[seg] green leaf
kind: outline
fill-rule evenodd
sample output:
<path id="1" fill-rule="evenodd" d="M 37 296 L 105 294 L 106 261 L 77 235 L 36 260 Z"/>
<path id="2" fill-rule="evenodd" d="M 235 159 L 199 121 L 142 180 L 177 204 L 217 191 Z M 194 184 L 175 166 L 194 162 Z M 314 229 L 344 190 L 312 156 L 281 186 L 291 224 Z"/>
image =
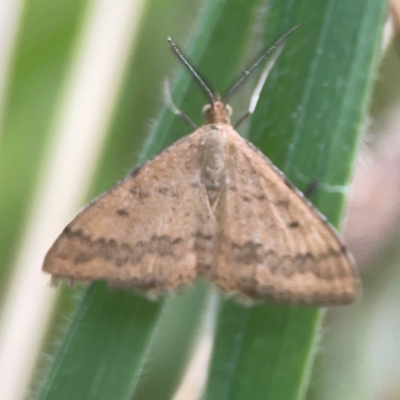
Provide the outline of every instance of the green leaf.
<path id="1" fill-rule="evenodd" d="M 366 112 L 379 46 L 386 4 L 378 0 L 357 0 L 350 2 L 336 2 L 331 0 L 294 2 L 277 0 L 270 2 L 266 23 L 268 29 L 265 42 L 269 42 L 290 25 L 304 21 L 308 23 L 288 39 L 283 53 L 265 85 L 255 114 L 251 121 L 249 139 L 261 149 L 301 190 L 314 180 L 319 181 L 319 188 L 311 200 L 335 226 L 339 226 L 361 126 Z M 251 308 L 245 308 L 224 300 L 220 309 L 215 346 L 205 398 L 211 399 L 303 399 L 309 378 L 312 358 L 317 345 L 315 338 L 321 315 L 317 309 L 274 305 L 262 305 Z"/>
<path id="2" fill-rule="evenodd" d="M 175 391 L 202 330 L 202 326 L 212 311 L 213 300 L 208 283 L 199 284 L 192 290 L 182 296 L 170 298 L 165 301 L 163 311 L 157 322 L 146 350 L 146 355 L 143 360 L 143 365 L 134 390 L 132 400 L 161 399 L 170 399 Z"/>
<path id="3" fill-rule="evenodd" d="M 148 339 L 149 330 L 158 314 L 160 303 L 152 303 L 131 293 L 122 291 L 110 291 L 104 283 L 96 283 L 91 286 L 83 296 L 64 341 L 41 390 L 38 399 L 111 399 L 128 398 L 135 372 L 140 366 L 140 361 Z"/>

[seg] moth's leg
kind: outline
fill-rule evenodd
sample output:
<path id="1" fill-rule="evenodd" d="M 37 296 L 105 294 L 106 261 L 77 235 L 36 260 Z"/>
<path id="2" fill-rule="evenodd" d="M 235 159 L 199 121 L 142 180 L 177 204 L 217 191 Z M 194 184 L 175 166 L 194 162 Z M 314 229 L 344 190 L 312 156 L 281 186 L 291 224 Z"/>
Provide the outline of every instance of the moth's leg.
<path id="1" fill-rule="evenodd" d="M 169 82 L 167 78 L 164 82 L 164 98 L 167 105 L 172 112 L 183 120 L 190 126 L 195 130 L 198 128 L 196 124 L 181 110 L 175 105 L 172 99 Z"/>
<path id="2" fill-rule="evenodd" d="M 312 179 L 306 187 L 303 192 L 304 196 L 309 199 L 318 189 L 319 187 L 319 181 L 316 179 Z"/>
<path id="3" fill-rule="evenodd" d="M 263 88 L 269 74 L 275 64 L 276 60 L 280 55 L 283 49 L 283 43 L 275 52 L 269 61 L 266 65 L 262 72 L 255 88 L 252 94 L 250 99 L 250 103 L 248 109 L 237 121 L 234 126 L 235 129 L 237 129 L 241 123 L 251 115 L 254 111 L 257 105 L 260 95 L 262 88 Z"/>

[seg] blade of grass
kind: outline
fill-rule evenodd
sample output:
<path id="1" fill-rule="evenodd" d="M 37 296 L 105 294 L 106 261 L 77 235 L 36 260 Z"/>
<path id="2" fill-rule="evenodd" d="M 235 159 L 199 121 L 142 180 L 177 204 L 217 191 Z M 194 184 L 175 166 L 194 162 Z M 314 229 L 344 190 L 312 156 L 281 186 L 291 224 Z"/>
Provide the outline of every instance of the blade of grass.
<path id="1" fill-rule="evenodd" d="M 47 1 L 37 2 L 28 0 L 24 2 L 20 28 L 15 45 L 14 56 L 10 63 L 10 79 L 7 85 L 7 95 L 1 124 L 2 132 L 0 151 L 0 224 L 1 228 L 0 233 L 0 299 L 6 292 L 5 288 L 8 282 L 9 269 L 17 247 L 24 223 L 30 208 L 39 172 L 39 161 L 42 157 L 56 105 L 55 100 L 64 79 L 64 74 L 68 65 L 76 36 L 85 11 L 85 2 L 73 0 Z"/>
<path id="2" fill-rule="evenodd" d="M 73 391 L 75 399 L 108 398 L 111 392 L 114 399 L 131 397 L 147 354 L 151 353 L 148 344 L 151 340 L 153 328 L 158 329 L 164 325 L 160 322 L 171 319 L 161 317 L 169 313 L 162 311 L 160 315 L 161 303 L 151 303 L 126 292 L 110 295 L 102 286 L 94 285 L 87 293 L 80 304 L 59 352 L 37 398 L 42 399 L 69 399 Z M 221 58 L 214 55 L 219 47 L 220 36 L 239 39 L 222 57 L 227 66 L 226 72 L 219 72 L 223 82 L 231 77 L 242 55 L 248 29 L 251 25 L 252 9 L 248 9 L 249 2 L 220 0 L 206 2 L 199 19 L 197 31 L 191 42 L 191 51 L 194 61 L 216 71 Z M 157 121 L 144 150 L 140 156 L 143 161 L 188 130 L 184 125 L 164 109 Z M 186 316 L 184 324 L 194 326 L 201 317 L 204 306 L 204 295 L 194 302 L 189 302 L 190 292 L 178 299 Z M 164 379 L 166 389 L 159 392 L 165 396 L 173 388 L 192 345 L 190 336 L 197 337 L 193 329 L 184 345 L 177 349 L 182 353 L 174 356 L 183 360 L 171 371 L 170 380 Z M 194 86 L 189 77 L 181 73 L 177 81 L 178 95 L 175 100 L 178 104 Z M 103 322 L 99 311 L 104 308 L 122 316 L 107 324 L 109 315 L 105 313 Z M 200 110 L 200 96 L 194 96 L 187 103 L 189 109 Z M 121 338 L 130 337 L 134 339 L 138 328 L 136 324 L 140 324 L 140 341 L 135 346 L 128 340 L 117 340 L 120 334 Z M 229 24 L 220 24 L 227 15 L 233 19 Z M 134 312 L 130 314 L 127 305 L 131 301 Z M 169 325 L 175 328 L 179 337 L 180 326 Z M 96 384 L 87 385 L 88 381 Z M 236 28 L 238 23 L 242 30 Z M 209 48 L 213 49 L 214 53 L 210 52 Z"/>
<path id="3" fill-rule="evenodd" d="M 51 239 L 60 231 L 75 210 L 88 181 L 102 136 L 113 107 L 113 102 L 118 89 L 122 70 L 125 65 L 126 49 L 129 45 L 132 32 L 137 25 L 131 16 L 139 16 L 139 9 L 129 11 L 126 6 L 134 2 L 124 3 L 119 8 L 117 3 L 101 4 L 95 1 L 92 7 L 87 10 L 88 17 L 80 34 L 65 84 L 58 102 L 59 106 L 52 125 L 53 139 L 45 161 L 46 168 L 44 169 L 18 256 L 14 265 L 13 278 L 9 286 L 6 306 L 3 311 L 1 323 L 2 327 L 0 349 L 0 369 L 7 365 L 7 375 L 0 373 L 0 382 L 5 398 L 17 398 L 11 392 L 23 391 L 27 380 L 30 376 L 46 326 L 47 316 L 51 308 L 56 291 L 51 289 L 48 284 L 48 279 L 41 270 L 44 255 L 51 243 Z M 111 36 L 113 41 L 106 41 Z"/>
<path id="4" fill-rule="evenodd" d="M 11 68 L 10 70 L 12 57 L 15 47 L 17 37 L 17 33 L 20 26 L 20 20 L 22 16 L 23 0 L 17 0 L 10 2 L 2 2 L 0 5 L 0 121 L 4 121 L 4 109 L 10 77 Z M 2 140 L 3 128 L 0 124 L 0 147 Z"/>
<path id="5" fill-rule="evenodd" d="M 271 1 L 268 17 L 268 42 L 291 20 L 291 25 L 301 21 L 308 22 L 305 27 L 288 40 L 285 50 L 264 89 L 250 127 L 249 138 L 270 157 L 275 164 L 282 169 L 294 183 L 303 188 L 315 178 L 320 182 L 320 188 L 312 200 L 334 225 L 338 227 L 343 212 L 346 190 L 354 158 L 361 125 L 365 114 L 380 42 L 380 37 L 386 6 L 383 2 L 375 0 L 358 0 L 350 2 L 337 2 L 328 0 L 317 2 Z M 322 313 L 316 309 L 269 305 L 244 308 L 225 300 L 221 306 L 217 333 L 208 386 L 204 398 L 211 399 L 299 399 L 304 397 L 310 371 L 312 356 L 316 349 L 316 333 Z"/>
<path id="6" fill-rule="evenodd" d="M 218 84 L 218 88 L 225 89 L 237 73 L 248 45 L 254 23 L 254 14 L 261 1 L 245 1 L 227 1 L 217 12 L 210 13 L 214 19 L 214 26 L 206 25 L 204 21 L 209 21 L 209 17 L 199 18 L 198 26 L 190 45 L 189 54 L 194 61 L 196 68 L 213 83 Z M 149 355 L 144 369 L 133 397 L 135 399 L 168 399 L 172 396 L 183 370 L 193 349 L 193 345 L 197 338 L 197 331 L 193 329 L 191 340 L 183 337 L 186 333 L 181 326 L 193 324 L 193 319 L 188 317 L 180 326 L 176 324 L 166 315 L 158 321 L 159 330 L 175 332 L 172 336 L 181 337 L 188 345 L 177 342 L 177 346 L 172 351 L 170 337 L 162 335 L 153 343 L 154 349 L 149 348 Z M 178 76 L 174 99 L 178 107 L 181 103 L 190 116 L 198 116 L 205 99 L 192 78 L 181 68 Z M 146 148 L 152 153 L 171 141 L 178 138 L 178 132 L 187 129 L 182 122 L 171 114 L 169 110 L 164 110 L 161 120 L 163 124 L 157 124 L 146 144 Z M 208 301 L 200 297 L 197 305 L 188 303 L 184 295 L 178 299 L 173 299 L 176 307 L 181 307 L 188 315 L 193 314 L 201 316 L 204 311 L 203 305 Z M 171 123 L 170 134 L 162 141 L 167 125 Z M 167 298 L 166 307 L 171 302 Z M 157 358 L 150 355 L 156 352 Z M 171 368 L 172 363 L 176 368 Z M 153 385 L 156 380 L 158 385 Z"/>
<path id="7" fill-rule="evenodd" d="M 157 112 L 160 94 L 160 84 L 169 65 L 174 61 L 165 43 L 165 36 L 172 33 L 175 38 L 185 36 L 193 18 L 193 6 L 184 0 L 165 0 L 161 2 L 154 0 L 146 3 L 143 13 L 139 36 L 135 38 L 135 45 L 127 67 L 112 121 L 104 145 L 104 150 L 101 156 L 88 193 L 87 200 L 94 198 L 124 176 L 132 167 L 136 154 L 140 149 L 139 145 L 146 137 L 149 120 Z M 39 359 L 36 367 L 37 371 L 45 371 L 49 360 L 57 351 L 54 338 L 63 337 L 65 333 L 63 328 L 73 313 L 82 290 L 79 286 L 74 290 L 62 286 L 55 310 L 42 351 L 46 356 Z M 176 24 L 173 18 L 165 18 L 166 12 L 186 20 L 187 26 Z M 43 375 L 38 372 L 31 387 L 35 388 L 39 386 L 38 381 Z M 158 62 L 161 56 L 163 63 Z M 161 32 L 167 33 L 160 37 Z"/>
<path id="8" fill-rule="evenodd" d="M 95 283 L 87 290 L 82 298 L 65 339 L 37 398 L 44 399 L 129 399 L 129 388 L 136 369 L 139 367 L 141 356 L 146 346 L 149 330 L 157 316 L 160 308 L 160 303 L 152 303 L 145 299 L 137 297 L 134 293 L 122 291 L 110 291 L 104 283 Z"/>
<path id="9" fill-rule="evenodd" d="M 398 197 L 400 186 L 395 174 L 397 169 L 391 167 L 391 160 L 399 158 L 397 143 L 400 125 L 400 75 L 398 71 L 399 54 L 396 48 L 397 43 L 384 34 L 389 20 L 386 20 L 382 41 L 380 65 L 375 75 L 380 78 L 374 81 L 372 100 L 368 110 L 369 122 L 366 128 L 366 135 L 374 140 L 369 140 L 368 153 L 369 162 L 364 165 L 363 148 L 356 163 L 354 181 L 349 200 L 349 210 L 345 225 L 345 234 L 350 240 L 349 246 L 354 248 L 355 254 L 359 261 L 363 279 L 362 299 L 345 314 L 339 313 L 332 310 L 325 324 L 330 328 L 323 337 L 323 351 L 318 355 L 314 369 L 313 382 L 307 394 L 307 400 L 371 399 L 380 398 L 396 398 L 397 389 L 393 389 L 392 382 L 398 382 L 394 377 L 400 369 L 399 344 L 396 337 L 392 335 L 400 324 L 398 309 L 400 280 L 400 255 L 398 230 L 380 228 L 391 218 L 394 227 L 397 223 L 398 208 L 389 199 Z M 374 197 L 368 195 L 379 188 L 381 201 L 376 204 L 378 214 L 370 221 L 371 206 L 375 208 Z M 360 202 L 364 202 L 362 215 L 358 214 Z M 378 210 L 385 212 L 390 211 L 385 218 Z M 356 228 L 360 219 L 363 224 Z M 369 178 L 372 172 L 376 178 Z M 374 235 L 373 240 L 367 235 Z M 369 224 L 364 225 L 364 220 Z"/>
<path id="10" fill-rule="evenodd" d="M 42 288 L 38 278 L 39 270 L 33 275 L 25 267 L 35 267 L 32 259 L 20 269 L 15 250 L 21 241 L 18 236 L 22 234 L 22 226 L 27 215 L 33 208 L 31 202 L 39 170 L 38 158 L 43 154 L 44 144 L 48 136 L 48 128 L 52 120 L 52 113 L 55 109 L 54 100 L 63 81 L 65 68 L 69 61 L 70 52 L 86 3 L 60 1 L 54 9 L 47 0 L 35 5 L 28 1 L 20 5 L 2 4 L 7 8 L 21 7 L 21 13 L 18 17 L 18 33 L 14 40 L 14 46 L 11 59 L 1 63 L 8 62 L 10 70 L 6 87 L 4 106 L 2 110 L 0 157 L 0 223 L 2 227 L 0 235 L 0 306 L 1 310 L 0 355 L 0 370 L 8 372 L 0 374 L 0 385 L 2 389 L 2 399 L 19 398 L 23 395 L 37 351 L 41 328 L 41 318 L 35 318 L 47 309 L 48 301 L 42 308 L 34 307 L 38 304 L 36 297 L 43 299 L 47 294 L 39 293 Z M 10 269 L 12 258 L 17 258 L 14 268 Z M 49 13 L 53 17 L 46 24 L 46 17 Z M 19 274 L 23 269 L 26 274 Z M 28 300 L 35 298 L 33 302 Z"/>
<path id="11" fill-rule="evenodd" d="M 206 319 L 212 314 L 213 299 L 210 292 L 210 288 L 207 283 L 197 284 L 194 289 L 182 296 L 170 298 L 166 300 L 158 322 L 153 331 L 143 363 L 143 367 L 136 384 L 132 400 L 161 399 L 171 399 L 187 364 Z"/>

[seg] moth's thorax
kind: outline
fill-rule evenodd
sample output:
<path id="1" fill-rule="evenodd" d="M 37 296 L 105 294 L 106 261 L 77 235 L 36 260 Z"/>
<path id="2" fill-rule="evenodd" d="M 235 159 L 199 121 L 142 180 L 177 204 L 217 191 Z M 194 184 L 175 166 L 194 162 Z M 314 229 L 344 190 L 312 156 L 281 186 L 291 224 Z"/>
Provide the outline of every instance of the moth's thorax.
<path id="1" fill-rule="evenodd" d="M 202 112 L 206 120 L 205 125 L 215 123 L 230 124 L 230 118 L 232 114 L 232 109 L 229 105 L 217 100 L 213 104 L 209 104 L 204 107 Z"/>
<path id="2" fill-rule="evenodd" d="M 217 124 L 215 125 L 207 125 L 203 126 L 204 132 L 201 142 L 201 156 L 200 160 L 201 168 L 201 179 L 206 188 L 211 206 L 215 201 L 225 180 L 225 164 L 226 130 L 223 129 L 223 124 Z"/>

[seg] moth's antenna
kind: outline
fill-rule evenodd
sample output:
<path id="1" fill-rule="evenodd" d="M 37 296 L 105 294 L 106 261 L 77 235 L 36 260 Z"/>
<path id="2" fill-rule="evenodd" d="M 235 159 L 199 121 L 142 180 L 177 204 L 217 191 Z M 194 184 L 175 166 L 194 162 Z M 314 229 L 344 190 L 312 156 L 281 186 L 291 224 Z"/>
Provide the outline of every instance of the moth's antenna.
<path id="1" fill-rule="evenodd" d="M 228 91 L 226 95 L 223 100 L 223 103 L 226 104 L 230 98 L 236 91 L 237 89 L 245 83 L 253 72 L 259 67 L 262 62 L 270 56 L 272 52 L 276 50 L 283 41 L 293 32 L 305 24 L 303 23 L 294 26 L 287 31 L 281 36 L 262 54 L 252 63 L 250 67 L 242 72 Z"/>
<path id="2" fill-rule="evenodd" d="M 211 102 L 211 104 L 215 104 L 215 99 L 214 95 L 208 86 L 192 66 L 182 53 L 178 47 L 172 40 L 170 37 L 167 37 L 167 41 L 168 41 L 172 51 L 178 58 L 194 78 L 209 98 Z"/>

